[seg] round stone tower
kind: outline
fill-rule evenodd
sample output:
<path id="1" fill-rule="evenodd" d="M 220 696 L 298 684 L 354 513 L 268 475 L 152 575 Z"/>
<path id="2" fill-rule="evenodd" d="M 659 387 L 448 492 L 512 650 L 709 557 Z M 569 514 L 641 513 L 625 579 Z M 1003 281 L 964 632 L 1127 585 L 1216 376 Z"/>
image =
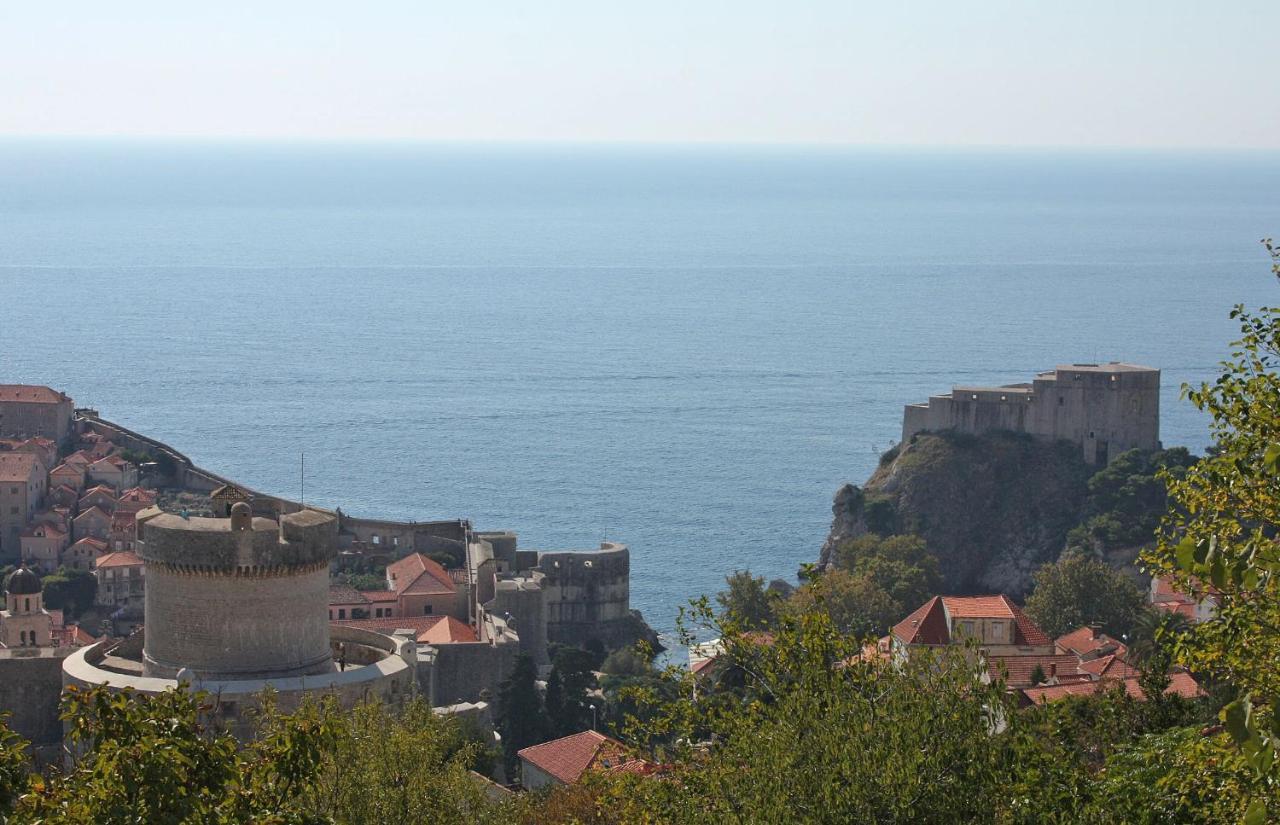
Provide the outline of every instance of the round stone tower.
<path id="1" fill-rule="evenodd" d="M 169 679 L 186 667 L 202 680 L 267 679 L 332 672 L 333 668 L 327 615 L 329 566 L 336 550 L 337 521 L 333 516 L 310 509 L 283 516 L 279 522 L 253 517 L 249 505 L 242 502 L 231 507 L 230 518 L 186 518 L 166 512 L 139 519 L 139 555 L 146 561 L 144 674 Z"/>

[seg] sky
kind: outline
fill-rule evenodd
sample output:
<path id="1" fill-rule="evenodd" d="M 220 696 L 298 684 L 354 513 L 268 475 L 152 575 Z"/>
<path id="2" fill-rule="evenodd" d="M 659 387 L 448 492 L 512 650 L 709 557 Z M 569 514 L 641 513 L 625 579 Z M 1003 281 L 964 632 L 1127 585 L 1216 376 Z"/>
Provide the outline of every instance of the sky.
<path id="1" fill-rule="evenodd" d="M 0 136 L 173 136 L 332 140 L 814 143 L 889 146 L 1280 148 L 1280 1 L 1149 0 L 1049 2 L 1045 0 L 907 0 L 610 2 L 606 0 L 431 2 L 427 0 L 265 0 L 199 4 L 154 0 L 0 2 Z"/>

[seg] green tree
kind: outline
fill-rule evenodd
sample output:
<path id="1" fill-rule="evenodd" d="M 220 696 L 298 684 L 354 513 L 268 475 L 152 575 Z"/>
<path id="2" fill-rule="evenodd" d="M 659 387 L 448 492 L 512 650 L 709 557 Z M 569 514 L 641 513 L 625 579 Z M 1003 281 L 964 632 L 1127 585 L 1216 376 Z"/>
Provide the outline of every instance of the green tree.
<path id="1" fill-rule="evenodd" d="M 365 704 L 337 717 L 335 738 L 331 746 L 324 749 L 316 777 L 305 794 L 305 809 L 319 821 L 344 823 L 497 822 L 500 811 L 486 800 L 482 786 L 468 773 L 471 768 L 485 765 L 490 755 L 458 718 L 437 716 L 427 702 L 417 698 L 395 712 L 375 703 Z"/>
<path id="2" fill-rule="evenodd" d="M 836 549 L 834 556 L 835 566 L 848 570 L 856 570 L 860 564 L 870 559 L 883 559 L 916 568 L 923 573 L 927 587 L 932 592 L 936 592 L 941 582 L 937 559 L 928 550 L 924 539 L 917 535 L 907 534 L 886 537 L 873 534 L 869 534 L 842 542 Z"/>
<path id="3" fill-rule="evenodd" d="M 908 608 L 883 589 L 870 575 L 835 569 L 821 574 L 797 590 L 787 602 L 786 612 L 796 617 L 816 611 L 824 613 L 838 631 L 860 638 L 883 635 L 891 625 L 902 618 Z"/>
<path id="4" fill-rule="evenodd" d="M 1121 454 L 1090 478 L 1084 509 L 1085 522 L 1067 534 L 1070 546 L 1084 546 L 1099 552 L 1154 543 L 1157 529 L 1167 509 L 1166 477 L 1181 477 L 1196 460 L 1184 447 L 1158 451 L 1131 450 Z"/>
<path id="5" fill-rule="evenodd" d="M 922 651 L 899 664 L 862 656 L 862 642 L 841 631 L 822 610 L 782 618 L 766 646 L 717 619 L 704 600 L 689 611 L 701 635 L 720 635 L 727 657 L 740 666 L 748 681 L 744 699 L 701 694 L 693 677 L 672 675 L 678 693 L 650 721 L 632 728 L 635 741 L 653 744 L 656 758 L 672 766 L 669 775 L 628 786 L 627 799 L 644 812 L 629 821 L 684 823 L 831 822 L 984 822 L 997 820 L 1007 776 L 1001 768 L 999 740 L 991 735 L 994 722 L 1012 711 L 999 685 L 982 685 L 972 661 L 963 650 Z"/>
<path id="6" fill-rule="evenodd" d="M 26 791 L 30 780 L 30 771 L 26 754 L 27 743 L 19 736 L 7 727 L 8 713 L 0 715 L 0 822 L 8 821 L 7 817 L 20 795 Z"/>
<path id="7" fill-rule="evenodd" d="M 1246 821 L 1261 824 L 1269 814 L 1280 815 L 1271 796 L 1280 778 L 1280 715 L 1274 712 L 1280 689 L 1280 546 L 1275 539 L 1280 532 L 1280 307 L 1270 306 L 1252 312 L 1237 304 L 1230 316 L 1240 323 L 1241 334 L 1215 383 L 1183 388 L 1193 405 L 1210 415 L 1215 450 L 1180 476 L 1165 475 L 1173 505 L 1164 523 L 1157 547 L 1144 557 L 1156 572 L 1172 575 L 1185 592 L 1202 593 L 1212 586 L 1219 603 L 1217 618 L 1197 625 L 1176 648 L 1179 659 L 1192 669 L 1236 686 L 1243 695 L 1223 709 L 1223 720 L 1246 760 L 1258 774 L 1258 787 Z M 1280 279 L 1280 251 L 1267 241 L 1274 276 Z"/>
<path id="8" fill-rule="evenodd" d="M 100 823 L 104 825 L 147 822 L 228 824 L 246 822 L 306 823 L 322 821 L 307 814 L 301 796 L 335 737 L 332 714 L 318 712 L 296 716 L 278 716 L 250 743 L 240 748 L 230 735 L 208 728 L 203 720 L 208 696 L 177 691 L 145 696 L 96 688 L 83 692 L 70 687 L 63 700 L 67 742 L 80 757 L 70 771 L 34 781 L 32 789 L 19 798 L 10 820 L 14 822 Z"/>
<path id="9" fill-rule="evenodd" d="M 553 667 L 549 678 L 546 705 L 547 713 L 556 734 L 561 736 L 579 732 L 590 727 L 592 720 L 588 691 L 596 686 L 596 679 L 592 671 L 595 655 L 585 649 L 562 645 L 554 648 L 553 655 Z M 557 684 L 559 696 L 553 709 L 551 692 L 553 683 Z"/>
<path id="10" fill-rule="evenodd" d="M 517 658 L 510 676 L 498 686 L 497 719 L 502 738 L 504 762 L 508 776 L 514 776 L 518 765 L 517 753 L 520 749 L 549 740 L 552 728 L 537 688 L 537 670 L 532 658 L 522 654 Z"/>
<path id="11" fill-rule="evenodd" d="M 1144 595 L 1128 577 L 1098 559 L 1078 550 L 1069 550 L 1057 561 L 1043 566 L 1034 574 L 1034 589 L 1026 604 L 1026 612 L 1048 635 L 1055 637 L 1087 624 L 1100 623 L 1105 632 L 1117 637 L 1129 634 L 1146 608 Z"/>
<path id="12" fill-rule="evenodd" d="M 779 598 L 768 591 L 764 578 L 753 576 L 747 569 L 734 573 L 726 578 L 727 589 L 716 596 L 724 615 L 731 618 L 738 627 L 750 630 L 763 630 L 773 625 L 776 620 L 776 615 Z"/>
<path id="13" fill-rule="evenodd" d="M 67 618 L 76 618 L 95 603 L 97 591 L 97 578 L 90 572 L 65 568 L 59 568 L 58 572 L 45 576 L 42 580 L 42 595 L 45 606 L 50 609 L 62 609 Z"/>

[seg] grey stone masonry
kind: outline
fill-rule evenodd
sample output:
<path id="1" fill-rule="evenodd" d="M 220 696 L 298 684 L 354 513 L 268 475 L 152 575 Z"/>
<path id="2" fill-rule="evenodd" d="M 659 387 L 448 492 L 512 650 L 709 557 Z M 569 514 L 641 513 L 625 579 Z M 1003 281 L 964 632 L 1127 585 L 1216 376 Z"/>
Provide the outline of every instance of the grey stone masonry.
<path id="1" fill-rule="evenodd" d="M 1086 462 L 1103 465 L 1129 449 L 1160 449 L 1159 420 L 1160 370 L 1121 362 L 1103 364 L 1069 364 L 1037 375 L 1032 382 L 993 387 L 975 386 L 954 386 L 951 393 L 929 397 L 928 403 L 907 405 L 904 410 L 902 442 L 906 442 L 919 431 L 949 431 L 977 434 L 1003 430 L 1026 433 L 1040 438 L 1067 440 L 1080 445 Z"/>

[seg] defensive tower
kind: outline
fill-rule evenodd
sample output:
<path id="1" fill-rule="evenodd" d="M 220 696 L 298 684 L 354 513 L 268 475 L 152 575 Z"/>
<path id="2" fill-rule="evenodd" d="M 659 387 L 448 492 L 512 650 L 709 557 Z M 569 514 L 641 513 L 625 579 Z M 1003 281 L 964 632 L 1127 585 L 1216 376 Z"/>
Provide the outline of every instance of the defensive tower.
<path id="1" fill-rule="evenodd" d="M 327 612 L 329 565 L 336 552 L 337 521 L 333 516 L 310 509 L 284 516 L 278 521 L 254 517 L 247 502 L 233 504 L 229 518 L 190 518 L 164 512 L 139 518 L 139 554 L 146 563 L 144 675 L 173 679 L 181 669 L 189 669 L 201 680 L 236 679 L 270 679 L 332 672 L 333 668 Z"/>

